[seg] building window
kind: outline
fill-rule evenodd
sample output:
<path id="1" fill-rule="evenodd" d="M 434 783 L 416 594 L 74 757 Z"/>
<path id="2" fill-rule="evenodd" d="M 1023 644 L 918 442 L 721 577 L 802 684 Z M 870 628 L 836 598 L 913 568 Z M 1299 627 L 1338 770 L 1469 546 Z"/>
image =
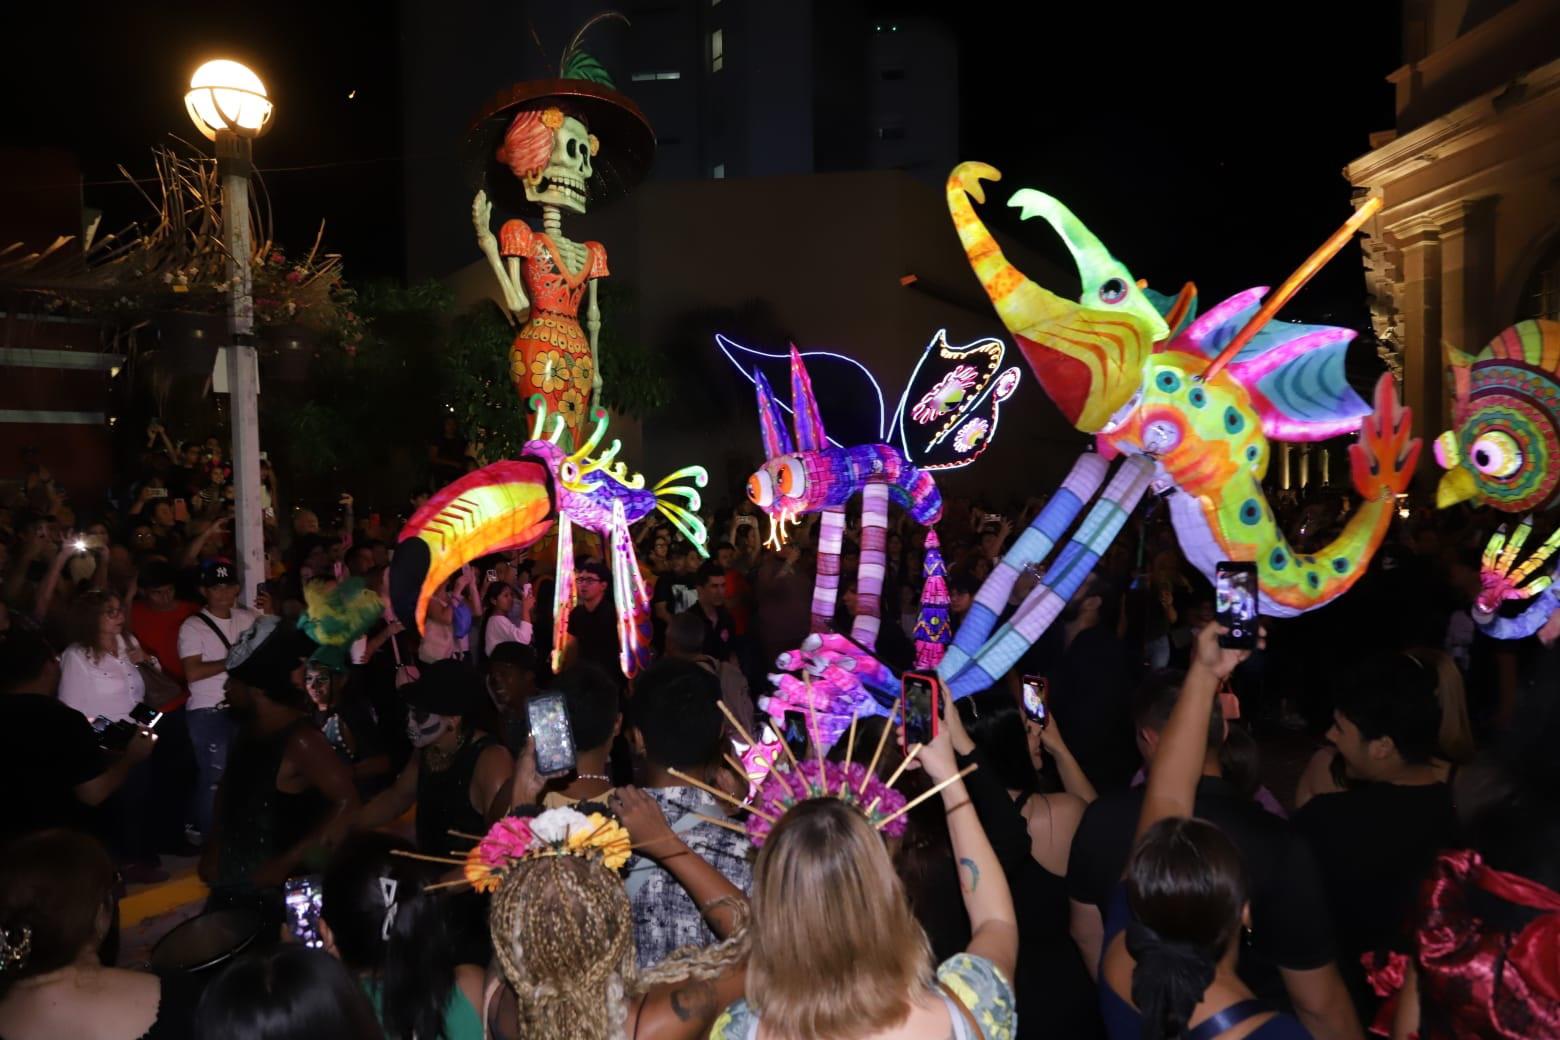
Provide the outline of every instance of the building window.
<path id="1" fill-rule="evenodd" d="M 725 179 L 726 168 L 724 163 L 717 163 L 712 167 L 711 174 L 712 178 L 717 179 Z"/>
<path id="2" fill-rule="evenodd" d="M 680 80 L 680 71 L 656 71 L 635 73 L 631 75 L 631 81 L 638 82 Z"/>
<path id="3" fill-rule="evenodd" d="M 718 72 L 722 70 L 724 59 L 723 33 L 722 29 L 716 29 L 711 32 L 710 39 L 710 49 L 711 71 Z"/>

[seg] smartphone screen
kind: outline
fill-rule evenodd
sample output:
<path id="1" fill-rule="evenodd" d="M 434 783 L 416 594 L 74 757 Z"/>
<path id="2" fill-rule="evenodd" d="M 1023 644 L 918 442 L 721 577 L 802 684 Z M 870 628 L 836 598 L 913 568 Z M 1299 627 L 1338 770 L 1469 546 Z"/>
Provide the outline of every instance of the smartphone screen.
<path id="1" fill-rule="evenodd" d="M 1025 716 L 1030 720 L 1043 728 L 1048 722 L 1048 713 L 1047 700 L 1048 690 L 1047 681 L 1043 676 L 1027 674 L 1022 678 L 1022 706 Z"/>
<path id="2" fill-rule="evenodd" d="M 298 942 L 307 947 L 317 949 L 324 945 L 318 930 L 322 895 L 321 879 L 317 874 L 285 880 L 283 887 L 288 926 L 291 933 Z"/>
<path id="3" fill-rule="evenodd" d="M 902 677 L 901 709 L 903 722 L 904 744 L 906 748 L 918 743 L 925 743 L 937 736 L 937 685 L 935 676 L 922 673 L 906 672 Z"/>
<path id="4" fill-rule="evenodd" d="M 149 728 L 155 728 L 162 717 L 163 713 L 144 703 L 138 703 L 131 708 L 130 717 L 137 722 Z"/>
<path id="5" fill-rule="evenodd" d="M 530 730 L 533 736 L 537 771 L 544 776 L 571 772 L 575 767 L 576 755 L 565 697 L 562 693 L 544 693 L 529 699 L 527 706 Z"/>
<path id="6" fill-rule="evenodd" d="M 1258 576 L 1255 562 L 1220 561 L 1216 566 L 1216 622 L 1229 631 L 1218 640 L 1221 646 L 1234 649 L 1249 649 L 1255 647 L 1258 633 Z"/>
<path id="7" fill-rule="evenodd" d="M 137 731 L 130 723 L 116 722 L 101 714 L 92 721 L 92 728 L 98 739 L 99 746 L 105 750 L 120 751 L 125 749 Z"/>

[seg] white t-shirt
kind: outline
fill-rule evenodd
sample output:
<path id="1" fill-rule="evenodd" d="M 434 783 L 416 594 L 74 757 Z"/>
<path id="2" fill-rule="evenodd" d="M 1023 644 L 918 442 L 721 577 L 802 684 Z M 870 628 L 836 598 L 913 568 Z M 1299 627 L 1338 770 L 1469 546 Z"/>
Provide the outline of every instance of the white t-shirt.
<path id="1" fill-rule="evenodd" d="M 83 714 L 89 721 L 100 715 L 116 721 L 129 718 L 130 709 L 144 697 L 145 682 L 138 668 L 129 661 L 126 638 L 122 634 L 118 639 L 118 653 L 113 656 L 98 654 L 95 659 L 82 644 L 71 644 L 60 657 L 61 676 L 58 697 L 61 702 Z"/>
<path id="2" fill-rule="evenodd" d="M 228 619 L 217 618 L 205 609 L 184 621 L 178 633 L 178 653 L 181 660 L 198 656 L 203 663 L 224 662 L 229 649 L 202 618 L 207 618 L 219 628 L 230 644 L 236 644 L 240 636 L 255 623 L 259 616 L 256 612 L 236 605 Z M 214 709 L 223 701 L 226 676 L 225 671 L 204 679 L 189 682 L 190 696 L 186 706 L 190 710 Z"/>
<path id="3" fill-rule="evenodd" d="M 483 650 L 485 655 L 490 655 L 499 644 L 506 642 L 516 642 L 530 645 L 533 634 L 533 627 L 530 622 L 522 620 L 517 624 L 504 615 L 496 614 L 486 621 L 486 632 Z"/>

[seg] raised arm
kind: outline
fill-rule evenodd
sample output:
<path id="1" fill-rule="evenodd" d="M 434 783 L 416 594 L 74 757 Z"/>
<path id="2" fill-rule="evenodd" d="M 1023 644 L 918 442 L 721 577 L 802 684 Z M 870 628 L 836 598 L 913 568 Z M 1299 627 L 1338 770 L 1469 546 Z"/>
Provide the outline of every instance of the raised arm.
<path id="1" fill-rule="evenodd" d="M 981 824 L 962 779 L 957 778 L 958 768 L 952 739 L 953 727 L 943 724 L 937 737 L 925 746 L 919 758 L 930 779 L 935 783 L 954 778 L 941 792 L 962 894 L 971 927 L 971 938 L 966 951 L 991 961 L 1009 980 L 1014 976 L 1019 936 L 1011 894 L 1004 872 Z M 944 716 L 956 714 L 943 688 Z"/>
<path id="2" fill-rule="evenodd" d="M 1250 652 L 1220 647 L 1218 639 L 1229 630 L 1214 623 L 1203 627 L 1193 648 L 1192 660 L 1176 703 L 1161 735 L 1153 767 L 1150 772 L 1136 833 L 1139 837 L 1160 820 L 1168 818 L 1188 818 L 1194 815 L 1195 794 L 1206 755 L 1209 719 L 1221 683 Z"/>
<path id="3" fill-rule="evenodd" d="M 701 910 L 713 931 L 723 940 L 733 933 L 741 903 L 747 903 L 744 894 L 715 868 L 695 852 L 668 826 L 658 803 L 644 791 L 630 786 L 616 789 L 610 797 L 611 808 L 617 813 L 640 854 L 652 859 L 678 881 Z"/>
<path id="4" fill-rule="evenodd" d="M 1055 763 L 1065 791 L 1087 803 L 1093 802 L 1099 796 L 1063 738 L 1056 717 L 1050 715 L 1039 739 L 1045 751 Z"/>

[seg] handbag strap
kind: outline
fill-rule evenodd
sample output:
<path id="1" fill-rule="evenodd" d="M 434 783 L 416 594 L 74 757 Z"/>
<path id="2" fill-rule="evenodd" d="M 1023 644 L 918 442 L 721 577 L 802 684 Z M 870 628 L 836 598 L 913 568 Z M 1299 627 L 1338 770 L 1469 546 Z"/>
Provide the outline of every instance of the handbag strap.
<path id="1" fill-rule="evenodd" d="M 203 609 L 194 616 L 203 622 L 216 635 L 223 645 L 226 652 L 231 652 L 232 648 L 231 642 L 221 629 L 209 615 Z"/>

